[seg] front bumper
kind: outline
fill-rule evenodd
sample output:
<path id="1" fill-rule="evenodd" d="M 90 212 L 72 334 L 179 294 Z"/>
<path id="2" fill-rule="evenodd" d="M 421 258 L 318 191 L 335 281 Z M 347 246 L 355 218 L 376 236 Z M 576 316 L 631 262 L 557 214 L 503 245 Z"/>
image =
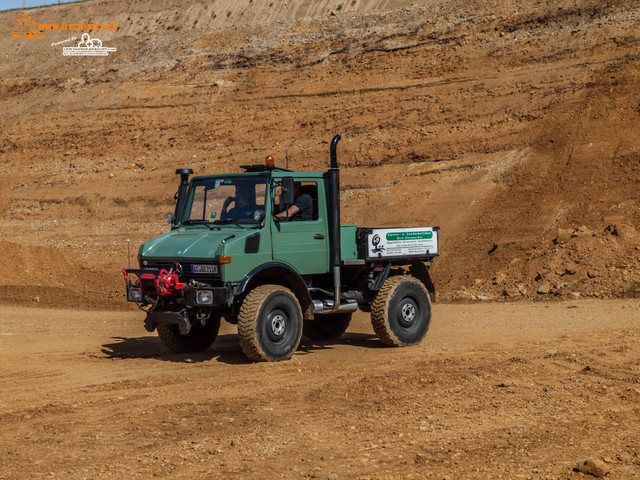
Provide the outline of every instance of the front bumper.
<path id="1" fill-rule="evenodd" d="M 155 285 L 155 279 L 161 271 L 157 269 L 123 269 L 127 294 L 127 300 L 136 303 L 141 306 L 152 304 L 157 304 L 162 298 L 173 302 L 182 304 L 188 308 L 214 308 L 227 304 L 228 296 L 228 289 L 225 287 L 215 287 L 199 282 L 191 282 L 180 290 L 171 295 L 160 295 Z"/>
<path id="2" fill-rule="evenodd" d="M 224 305 L 227 303 L 227 289 L 223 287 L 192 287 L 188 286 L 183 290 L 187 308 L 188 307 L 196 307 L 200 308 L 213 307 Z"/>

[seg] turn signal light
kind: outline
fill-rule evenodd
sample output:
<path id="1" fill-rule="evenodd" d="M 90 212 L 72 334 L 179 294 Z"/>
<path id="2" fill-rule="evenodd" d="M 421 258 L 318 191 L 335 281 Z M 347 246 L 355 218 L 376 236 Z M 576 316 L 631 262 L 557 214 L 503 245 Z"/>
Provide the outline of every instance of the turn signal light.
<path id="1" fill-rule="evenodd" d="M 266 168 L 270 170 L 275 168 L 275 165 L 273 157 L 270 155 L 266 157 L 265 162 Z"/>
<path id="2" fill-rule="evenodd" d="M 226 264 L 231 263 L 231 257 L 229 256 L 220 256 L 219 259 L 219 263 L 222 264 Z"/>

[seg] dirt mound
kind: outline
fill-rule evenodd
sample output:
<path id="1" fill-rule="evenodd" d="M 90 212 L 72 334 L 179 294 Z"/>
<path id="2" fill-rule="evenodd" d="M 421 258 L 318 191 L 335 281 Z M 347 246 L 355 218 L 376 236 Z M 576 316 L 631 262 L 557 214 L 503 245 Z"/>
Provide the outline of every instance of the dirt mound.
<path id="1" fill-rule="evenodd" d="M 638 9 L 626 2 L 564 1 L 546 5 L 535 2 L 418 2 L 346 2 L 341 9 L 321 2 L 251 2 L 241 9 L 236 2 L 216 2 L 215 13 L 208 2 L 188 1 L 123 3 L 99 0 L 29 11 L 41 22 L 91 21 L 120 24 L 118 32 L 100 32 L 103 44 L 118 49 L 107 57 L 63 57 L 61 51 L 70 33 L 47 32 L 45 39 L 13 39 L 9 33 L 20 12 L 0 13 L 4 35 L 0 41 L 6 59 L 0 66 L 0 207 L 5 213 L 0 224 L 6 260 L 21 278 L 0 284 L 0 301 L 21 301 L 14 289 L 30 292 L 44 285 L 68 289 L 48 297 L 53 305 L 123 306 L 119 270 L 128 263 L 127 239 L 131 240 L 133 258 L 139 243 L 166 230 L 160 215 L 170 209 L 176 186 L 175 167 L 190 166 L 198 173 L 237 170 L 240 164 L 258 162 L 268 154 L 298 170 L 328 168 L 328 141 L 335 132 L 343 136 L 338 157 L 343 167 L 343 221 L 370 226 L 440 224 L 442 255 L 432 271 L 442 298 L 543 298 L 575 294 L 604 297 L 636 295 L 638 251 L 635 230 L 639 217 L 639 114 Z M 39 258 L 47 252 L 37 269 L 26 268 L 30 257 Z M 64 272 L 63 280 L 42 282 Z"/>
<path id="2" fill-rule="evenodd" d="M 609 297 L 638 297 L 640 293 L 640 276 L 638 272 L 640 236 L 633 226 L 626 224 L 611 225 L 594 232 L 583 226 L 576 228 L 558 229 L 556 237 L 550 242 L 525 250 L 514 242 L 493 245 L 487 253 L 496 257 L 496 262 L 503 266 L 491 279 L 477 278 L 471 287 L 460 289 L 455 296 L 461 299 L 489 299 L 502 297 L 515 298 L 522 296 L 533 298 L 551 296 L 574 299 L 584 296 L 600 298 Z"/>

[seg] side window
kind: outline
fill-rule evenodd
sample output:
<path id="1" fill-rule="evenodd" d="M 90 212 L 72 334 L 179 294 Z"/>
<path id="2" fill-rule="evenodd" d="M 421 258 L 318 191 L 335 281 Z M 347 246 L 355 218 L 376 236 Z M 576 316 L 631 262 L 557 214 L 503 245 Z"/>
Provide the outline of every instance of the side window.
<path id="1" fill-rule="evenodd" d="M 308 220 L 318 220 L 318 203 L 317 182 L 300 182 L 300 195 L 308 195 L 311 199 L 311 206 L 310 217 Z"/>
<path id="2" fill-rule="evenodd" d="M 297 181 L 295 184 L 296 195 L 294 204 L 300 208 L 300 211 L 290 217 L 290 221 L 310 221 L 318 219 L 318 204 L 317 183 L 308 181 Z M 282 187 L 279 185 L 275 187 L 274 198 L 274 213 L 279 213 L 285 210 L 285 206 L 281 204 Z"/>

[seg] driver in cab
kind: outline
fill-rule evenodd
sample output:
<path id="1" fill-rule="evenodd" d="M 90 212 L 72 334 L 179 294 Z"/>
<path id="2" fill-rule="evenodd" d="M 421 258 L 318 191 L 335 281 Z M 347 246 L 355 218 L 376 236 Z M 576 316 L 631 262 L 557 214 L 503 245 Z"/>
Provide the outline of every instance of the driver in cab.
<path id="1" fill-rule="evenodd" d="M 223 204 L 221 214 L 221 220 L 243 220 L 252 219 L 256 206 L 249 203 L 248 198 L 249 196 L 247 191 L 243 189 L 237 189 L 235 197 L 228 197 Z M 234 201 L 234 207 L 228 211 L 229 206 Z"/>
<path id="2" fill-rule="evenodd" d="M 295 183 L 294 203 L 286 210 L 274 215 L 274 221 L 286 221 L 287 217 L 291 221 L 305 221 L 312 220 L 313 214 L 313 202 L 311 196 L 306 193 L 301 193 L 301 183 Z"/>

